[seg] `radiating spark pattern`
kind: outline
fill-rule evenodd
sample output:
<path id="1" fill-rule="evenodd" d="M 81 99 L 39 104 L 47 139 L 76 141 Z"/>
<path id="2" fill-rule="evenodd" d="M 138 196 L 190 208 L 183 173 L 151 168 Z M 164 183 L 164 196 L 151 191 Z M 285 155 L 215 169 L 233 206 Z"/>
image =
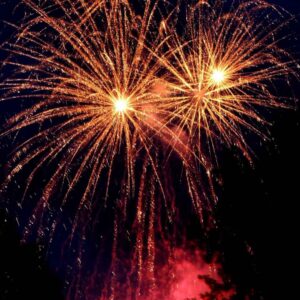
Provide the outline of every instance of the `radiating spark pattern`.
<path id="1" fill-rule="evenodd" d="M 95 229 L 108 210 L 113 207 L 113 220 L 109 223 L 112 230 L 110 265 L 106 274 L 98 275 L 100 284 L 99 299 L 154 299 L 160 292 L 157 282 L 158 258 L 161 254 L 172 257 L 177 221 L 177 204 L 173 186 L 174 182 L 170 159 L 174 157 L 182 166 L 185 189 L 200 220 L 204 224 L 217 199 L 214 189 L 213 167 L 217 157 L 216 145 L 237 145 L 250 160 L 249 149 L 244 137 L 244 128 L 263 136 L 257 124 L 266 124 L 259 107 L 286 107 L 274 93 L 273 83 L 293 73 L 294 61 L 281 46 L 282 38 L 279 31 L 288 22 L 280 17 L 284 13 L 263 1 L 245 1 L 229 5 L 220 1 L 184 1 L 185 18 L 180 10 L 182 3 L 172 6 L 166 1 L 135 1 L 55 0 L 48 1 L 22 0 L 30 12 L 25 18 L 15 39 L 4 44 L 1 49 L 10 53 L 5 63 L 15 69 L 14 75 L 2 82 L 3 101 L 20 101 L 26 106 L 6 122 L 0 136 L 8 136 L 24 132 L 25 137 L 16 148 L 8 164 L 10 170 L 2 189 L 6 189 L 21 172 L 29 173 L 20 207 L 27 207 L 32 187 L 43 170 L 48 170 L 39 187 L 42 192 L 25 227 L 24 236 L 26 240 L 35 230 L 39 238 L 48 238 L 50 246 L 55 240 L 62 219 L 69 218 L 71 224 L 68 239 L 69 246 L 77 249 L 77 270 L 72 272 L 80 274 L 84 257 L 82 244 L 72 245 L 79 235 L 84 244 L 90 231 Z M 95 299 L 94 293 L 90 296 L 86 280 L 72 279 L 68 299 Z M 97 271 L 103 254 L 99 252 L 95 270 Z M 126 256 L 121 249 L 129 242 L 130 246 Z M 97 249 L 104 245 L 97 241 Z M 119 262 L 124 257 L 128 264 Z"/>
<path id="2" fill-rule="evenodd" d="M 245 129 L 253 131 L 263 137 L 265 136 L 259 124 L 264 126 L 267 122 L 260 114 L 260 108 L 281 107 L 288 107 L 274 89 L 274 84 L 280 77 L 283 81 L 292 73 L 296 74 L 293 70 L 295 63 L 288 53 L 281 47 L 284 38 L 281 34 L 282 29 L 290 19 L 275 18 L 276 14 L 281 14 L 280 10 L 264 1 L 244 1 L 240 4 L 236 1 L 231 4 L 220 1 L 200 1 L 195 5 L 188 6 L 186 11 L 187 21 L 183 34 L 178 34 L 171 19 L 168 27 L 165 23 L 164 31 L 166 35 L 171 35 L 167 42 L 169 50 L 161 59 L 162 63 L 170 73 L 169 88 L 169 102 L 175 103 L 170 114 L 170 122 L 177 122 L 181 129 L 188 133 L 191 145 L 197 146 L 200 154 L 209 145 L 209 153 L 216 158 L 215 147 L 220 141 L 225 144 L 238 146 L 246 156 L 250 159 L 248 146 L 244 136 Z"/>

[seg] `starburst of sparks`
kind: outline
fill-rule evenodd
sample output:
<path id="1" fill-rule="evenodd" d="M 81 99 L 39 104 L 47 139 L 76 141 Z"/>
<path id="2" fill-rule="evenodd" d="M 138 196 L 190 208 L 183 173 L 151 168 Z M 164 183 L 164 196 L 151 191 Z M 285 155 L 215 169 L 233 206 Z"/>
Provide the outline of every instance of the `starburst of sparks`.
<path id="1" fill-rule="evenodd" d="M 200 220 L 205 222 L 205 211 L 211 211 L 217 199 L 214 189 L 213 167 L 217 157 L 216 147 L 221 144 L 237 146 L 250 159 L 249 148 L 244 135 L 245 129 L 264 136 L 258 124 L 267 124 L 260 109 L 287 106 L 274 91 L 274 83 L 296 73 L 294 69 L 295 62 L 281 46 L 282 38 L 280 31 L 287 21 L 274 17 L 284 15 L 281 10 L 261 0 L 244 1 L 230 5 L 217 1 L 192 1 L 186 5 L 185 18 L 178 17 L 180 3 L 168 11 L 170 4 L 165 1 L 141 1 L 139 8 L 130 1 L 57 0 L 47 1 L 23 0 L 30 13 L 18 28 L 17 38 L 2 45 L 2 49 L 10 54 L 5 62 L 15 70 L 14 74 L 0 84 L 3 95 L 2 101 L 23 101 L 26 107 L 9 119 L 1 131 L 1 136 L 11 136 L 29 128 L 31 133 L 16 148 L 8 164 L 10 170 L 3 186 L 4 191 L 19 173 L 30 168 L 23 198 L 18 207 L 24 206 L 32 184 L 41 171 L 49 167 L 49 176 L 42 181 L 40 198 L 26 227 L 25 237 L 37 226 L 38 235 L 44 235 L 47 231 L 49 240 L 53 241 L 62 211 L 72 199 L 72 192 L 81 191 L 76 211 L 72 216 L 71 240 L 77 230 L 85 237 L 85 225 L 81 228 L 80 221 L 87 209 L 93 224 L 96 212 L 107 207 L 110 194 L 117 185 L 122 203 L 114 221 L 111 272 L 107 287 L 103 289 L 101 299 L 113 299 L 118 285 L 115 277 L 119 243 L 123 236 L 118 213 L 126 221 L 131 201 L 135 214 L 127 230 L 132 232 L 135 241 L 130 257 L 134 264 L 129 271 L 137 277 L 136 297 L 141 297 L 141 281 L 151 282 L 147 288 L 149 295 L 155 291 L 156 237 L 167 239 L 166 227 L 176 225 L 175 215 L 176 205 L 169 182 L 172 175 L 166 167 L 173 154 L 181 162 L 187 190 Z M 45 210 L 56 211 L 53 218 L 43 219 Z M 53 199 L 55 194 L 62 194 L 61 202 Z"/>
<path id="2" fill-rule="evenodd" d="M 209 151 L 216 158 L 215 143 L 221 141 L 228 145 L 236 144 L 250 160 L 249 149 L 243 134 L 248 129 L 265 138 L 264 132 L 260 130 L 258 124 L 263 124 L 262 128 L 267 122 L 260 114 L 261 108 L 282 107 L 288 106 L 274 91 L 274 84 L 280 77 L 283 81 L 291 74 L 298 76 L 293 69 L 295 63 L 292 57 L 281 47 L 282 39 L 280 32 L 288 21 L 284 20 L 279 21 L 275 18 L 269 22 L 265 21 L 280 12 L 277 8 L 263 1 L 258 0 L 241 3 L 233 9 L 226 9 L 226 5 L 218 1 L 200 1 L 195 5 L 188 6 L 186 14 L 187 18 L 187 23 L 183 34 L 178 34 L 171 19 L 168 27 L 165 23 L 164 31 L 166 36 L 172 36 L 167 42 L 169 49 L 163 57 L 157 57 L 169 72 L 171 80 L 167 83 L 171 97 L 164 101 L 175 103 L 170 113 L 170 122 L 176 121 L 182 130 L 188 133 L 190 143 L 198 146 L 199 154 L 210 144 Z"/>

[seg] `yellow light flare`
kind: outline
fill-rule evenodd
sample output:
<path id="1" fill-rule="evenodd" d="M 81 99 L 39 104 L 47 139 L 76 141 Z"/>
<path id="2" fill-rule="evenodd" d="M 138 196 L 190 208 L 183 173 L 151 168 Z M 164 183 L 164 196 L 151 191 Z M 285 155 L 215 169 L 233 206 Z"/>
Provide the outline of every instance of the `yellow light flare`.
<path id="1" fill-rule="evenodd" d="M 129 100 L 126 98 L 120 97 L 122 98 L 119 98 L 114 101 L 114 106 L 116 114 L 117 113 L 124 113 L 128 110 L 129 106 Z"/>
<path id="2" fill-rule="evenodd" d="M 214 69 L 211 75 L 211 80 L 214 84 L 218 85 L 222 84 L 225 80 L 226 78 L 226 74 L 224 70 L 220 69 Z"/>

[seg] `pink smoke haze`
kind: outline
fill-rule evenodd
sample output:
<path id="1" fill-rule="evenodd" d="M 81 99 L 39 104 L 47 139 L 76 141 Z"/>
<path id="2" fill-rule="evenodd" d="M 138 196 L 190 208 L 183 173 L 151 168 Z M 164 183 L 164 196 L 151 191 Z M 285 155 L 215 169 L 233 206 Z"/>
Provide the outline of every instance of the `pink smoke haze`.
<path id="1" fill-rule="evenodd" d="M 204 279 L 199 278 L 199 276 L 207 276 L 211 279 L 215 280 L 218 284 L 223 284 L 223 280 L 218 273 L 221 267 L 216 261 L 216 258 L 210 263 L 205 262 L 203 258 L 205 256 L 198 250 L 192 254 L 188 254 L 182 250 L 177 250 L 175 254 L 173 273 L 173 278 L 170 290 L 170 294 L 167 300 L 204 299 L 208 299 L 202 295 L 212 292 L 211 287 L 206 283 Z M 235 293 L 234 289 L 230 289 L 229 291 L 224 291 L 217 296 L 216 300 L 226 299 L 230 299 Z"/>

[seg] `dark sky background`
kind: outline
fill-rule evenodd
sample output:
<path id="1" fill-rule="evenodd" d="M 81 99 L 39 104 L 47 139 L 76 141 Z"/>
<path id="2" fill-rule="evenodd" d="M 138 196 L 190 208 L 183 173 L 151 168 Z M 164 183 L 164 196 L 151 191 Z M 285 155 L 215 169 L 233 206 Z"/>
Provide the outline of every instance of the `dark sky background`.
<path id="1" fill-rule="evenodd" d="M 300 116 L 299 109 L 286 111 L 281 110 L 272 113 L 272 119 L 276 120 L 271 130 L 273 140 L 265 142 L 255 147 L 254 167 L 250 165 L 231 150 L 225 151 L 220 159 L 220 170 L 224 183 L 220 192 L 220 202 L 216 211 L 218 228 L 207 238 L 208 245 L 213 249 L 221 252 L 223 259 L 225 272 L 231 277 L 237 288 L 240 299 L 244 299 L 244 295 L 253 287 L 256 291 L 251 299 L 263 299 L 270 300 L 279 299 L 286 300 L 299 298 L 298 268 L 300 248 L 296 245 L 299 240 L 299 211 L 297 207 L 300 191 L 300 163 L 299 128 Z M 63 282 L 53 271 L 41 253 L 37 244 L 20 245 L 20 236 L 13 218 L 0 209 L 0 300 L 13 299 L 61 299 Z M 5 1 L 1 0 L 0 7 L 0 20 L 16 21 L 17 15 L 12 15 L 13 1 Z M 281 5 L 294 15 L 300 15 L 300 0 L 274 0 L 270 2 Z M 299 58 L 299 41 L 294 41 L 289 46 Z M 299 23 L 292 23 L 289 30 L 299 36 Z M 299 97 L 300 93 L 299 83 L 293 82 L 293 94 Z M 1 22 L 0 26 L 1 40 L 5 39 L 7 32 Z M 290 94 L 289 90 L 282 86 L 282 94 Z M 2 146 L 0 155 L 4 150 Z"/>

